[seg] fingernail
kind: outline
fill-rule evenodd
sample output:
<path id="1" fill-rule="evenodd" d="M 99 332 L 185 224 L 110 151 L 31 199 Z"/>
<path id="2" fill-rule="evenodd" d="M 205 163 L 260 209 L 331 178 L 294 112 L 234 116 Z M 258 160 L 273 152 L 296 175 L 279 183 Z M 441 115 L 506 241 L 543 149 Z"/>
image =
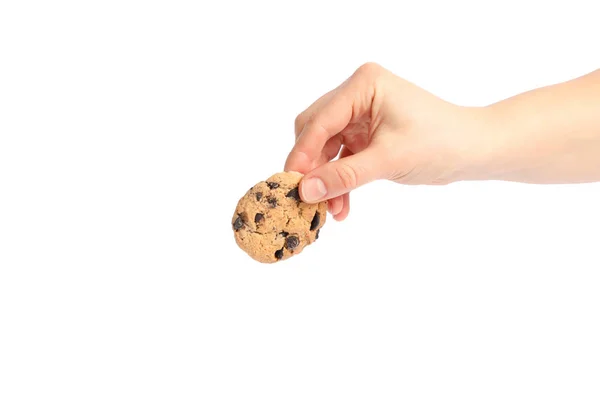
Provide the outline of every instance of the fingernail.
<path id="1" fill-rule="evenodd" d="M 308 202 L 317 201 L 324 197 L 327 193 L 326 187 L 321 179 L 317 178 L 310 178 L 303 182 L 301 189 L 302 193 L 302 197 Z"/>

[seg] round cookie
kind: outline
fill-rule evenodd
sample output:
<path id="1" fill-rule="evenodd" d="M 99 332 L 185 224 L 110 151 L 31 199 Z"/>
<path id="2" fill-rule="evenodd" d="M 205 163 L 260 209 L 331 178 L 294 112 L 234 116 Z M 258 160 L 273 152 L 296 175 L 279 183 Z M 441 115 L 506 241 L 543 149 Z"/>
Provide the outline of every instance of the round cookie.
<path id="1" fill-rule="evenodd" d="M 253 259 L 262 263 L 273 263 L 287 259 L 302 252 L 305 247 L 313 243 L 319 237 L 319 232 L 326 220 L 327 205 L 326 201 L 315 204 L 309 204 L 301 201 L 298 191 L 298 185 L 303 175 L 295 172 L 281 172 L 273 175 L 267 179 L 256 184 L 239 200 L 231 221 L 232 227 L 237 245 Z"/>

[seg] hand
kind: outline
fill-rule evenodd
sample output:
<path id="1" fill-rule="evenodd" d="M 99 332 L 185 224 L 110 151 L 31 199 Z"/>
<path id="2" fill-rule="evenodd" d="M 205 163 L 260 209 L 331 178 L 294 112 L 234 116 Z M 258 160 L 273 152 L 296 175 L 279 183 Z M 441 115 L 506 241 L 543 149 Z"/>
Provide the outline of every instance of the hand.
<path id="1" fill-rule="evenodd" d="M 310 203 L 329 200 L 328 210 L 336 220 L 340 221 L 346 218 L 350 210 L 349 193 L 356 188 L 378 179 L 385 179 L 404 184 L 427 184 L 442 185 L 461 179 L 462 174 L 476 161 L 470 156 L 478 153 L 472 150 L 477 144 L 479 114 L 476 108 L 462 107 L 448 103 L 411 83 L 394 75 L 377 64 L 369 63 L 357 69 L 355 73 L 335 89 L 325 94 L 296 117 L 295 126 L 296 141 L 285 163 L 285 171 L 296 171 L 305 174 L 301 182 L 299 192 L 303 201 Z"/>

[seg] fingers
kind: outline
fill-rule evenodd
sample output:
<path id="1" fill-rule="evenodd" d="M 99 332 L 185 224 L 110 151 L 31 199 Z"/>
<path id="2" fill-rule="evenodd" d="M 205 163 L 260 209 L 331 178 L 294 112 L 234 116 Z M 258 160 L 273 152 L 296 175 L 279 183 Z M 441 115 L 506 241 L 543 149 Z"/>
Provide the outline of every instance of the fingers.
<path id="1" fill-rule="evenodd" d="M 306 154 L 298 153 L 294 153 L 286 162 L 285 171 L 296 171 L 304 174 L 320 165 L 321 165 L 330 161 L 336 157 L 340 151 L 342 144 L 342 139 L 340 135 L 336 135 L 328 140 L 323 148 L 319 157 L 315 160 L 309 160 Z"/>
<path id="2" fill-rule="evenodd" d="M 295 124 L 297 139 L 286 161 L 284 169 L 305 173 L 318 165 L 324 147 L 328 140 L 338 134 L 352 122 L 357 120 L 365 114 L 370 113 L 374 92 L 374 82 L 378 69 L 369 64 L 358 69 L 351 77 L 334 90 L 320 98 L 296 119 Z"/>
<path id="3" fill-rule="evenodd" d="M 287 157 L 284 168 L 285 171 L 294 171 L 302 173 L 305 173 L 312 169 L 316 166 L 328 161 L 335 157 L 335 155 L 324 161 L 321 159 L 317 160 L 308 158 L 308 155 L 293 149 Z M 294 122 L 295 134 L 296 143 L 300 135 L 308 121 L 326 104 L 332 99 L 339 87 L 322 96 L 313 103 L 305 110 L 297 116 Z M 328 153 L 334 151 L 335 145 L 334 143 L 323 150 L 323 158 L 326 158 Z M 341 138 L 337 141 L 340 143 L 335 150 L 336 154 L 341 146 Z M 334 137 L 331 141 L 335 142 Z"/>
<path id="4" fill-rule="evenodd" d="M 336 216 L 346 209 L 348 208 L 349 202 L 349 193 L 344 194 L 344 195 L 336 197 L 329 199 L 328 204 L 328 211 L 336 220 Z M 346 145 L 341 149 L 340 158 L 348 157 L 353 154 Z"/>
<path id="5" fill-rule="evenodd" d="M 322 96 L 314 102 L 305 110 L 297 116 L 294 122 L 295 135 L 296 139 L 298 138 L 305 125 L 310 118 L 325 104 L 334 96 L 336 91 L 339 87 Z"/>
<path id="6" fill-rule="evenodd" d="M 339 199 L 338 204 L 335 209 L 331 212 L 335 221 L 342 221 L 348 216 L 350 208 L 350 193 L 346 193 L 341 196 L 337 197 L 332 200 Z M 344 158 L 353 155 L 352 151 L 345 145 L 340 154 L 340 158 Z"/>
<path id="7" fill-rule="evenodd" d="M 298 138 L 293 150 L 301 152 L 305 154 L 312 160 L 317 159 L 326 143 L 329 139 L 333 137 L 343 130 L 350 122 L 352 116 L 353 104 L 352 93 L 343 93 L 343 90 L 320 109 L 305 125 Z"/>
<path id="8" fill-rule="evenodd" d="M 328 203 L 328 211 L 333 217 L 341 212 L 343 208 L 344 202 L 343 196 L 339 196 L 341 197 L 336 197 L 329 200 Z"/>
<path id="9" fill-rule="evenodd" d="M 341 221 L 347 217 L 349 213 L 350 199 L 350 194 L 348 193 L 343 194 L 343 195 L 333 198 L 328 201 L 328 211 L 333 217 L 336 221 Z"/>
<path id="10" fill-rule="evenodd" d="M 342 138 L 340 135 L 336 135 L 327 141 L 324 147 L 320 158 L 316 166 L 321 165 L 332 160 L 339 154 L 342 147 Z"/>
<path id="11" fill-rule="evenodd" d="M 315 167 L 321 156 L 323 149 L 328 141 L 345 128 L 350 121 L 352 114 L 352 104 L 353 100 L 346 94 L 339 94 L 335 96 L 311 117 L 307 122 L 297 138 L 296 142 L 290 153 L 286 162 L 285 169 L 305 173 Z"/>
<path id="12" fill-rule="evenodd" d="M 342 221 L 348 217 L 350 209 L 350 198 L 349 193 L 345 193 L 345 194 L 341 196 L 342 202 L 342 207 L 340 211 L 334 215 L 333 216 L 334 220 L 338 221 Z"/>
<path id="13" fill-rule="evenodd" d="M 299 193 L 303 201 L 310 203 L 331 199 L 345 194 L 367 183 L 385 176 L 387 166 L 385 162 L 386 148 L 372 144 L 362 151 L 350 156 L 341 158 L 335 161 L 324 164 L 316 168 L 305 175 L 300 184 L 300 188 Z"/>

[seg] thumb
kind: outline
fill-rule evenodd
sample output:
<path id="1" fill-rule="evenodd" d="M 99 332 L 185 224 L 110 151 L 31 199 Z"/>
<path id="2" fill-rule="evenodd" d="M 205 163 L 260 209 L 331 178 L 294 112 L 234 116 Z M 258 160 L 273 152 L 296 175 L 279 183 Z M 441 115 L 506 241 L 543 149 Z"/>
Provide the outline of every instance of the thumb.
<path id="1" fill-rule="evenodd" d="M 299 193 L 302 200 L 308 203 L 314 203 L 335 198 L 351 191 L 367 183 L 383 177 L 385 172 L 384 155 L 385 149 L 379 148 L 374 146 L 370 146 L 363 150 L 353 155 L 330 162 L 320 166 L 305 175 L 302 180 L 299 187 Z"/>

